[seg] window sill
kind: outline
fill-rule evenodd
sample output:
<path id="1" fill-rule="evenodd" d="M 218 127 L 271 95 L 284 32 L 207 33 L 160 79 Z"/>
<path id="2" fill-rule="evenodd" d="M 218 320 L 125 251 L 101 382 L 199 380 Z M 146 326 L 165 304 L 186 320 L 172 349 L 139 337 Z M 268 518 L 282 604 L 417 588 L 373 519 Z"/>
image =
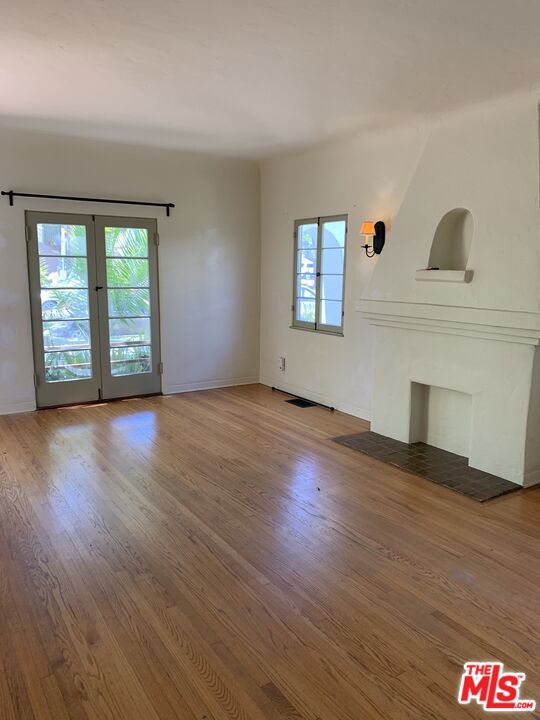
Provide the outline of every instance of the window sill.
<path id="1" fill-rule="evenodd" d="M 318 329 L 300 327 L 292 325 L 288 328 L 300 331 L 314 333 L 320 335 L 324 335 L 338 337 L 344 337 L 344 332 L 337 332 Z"/>

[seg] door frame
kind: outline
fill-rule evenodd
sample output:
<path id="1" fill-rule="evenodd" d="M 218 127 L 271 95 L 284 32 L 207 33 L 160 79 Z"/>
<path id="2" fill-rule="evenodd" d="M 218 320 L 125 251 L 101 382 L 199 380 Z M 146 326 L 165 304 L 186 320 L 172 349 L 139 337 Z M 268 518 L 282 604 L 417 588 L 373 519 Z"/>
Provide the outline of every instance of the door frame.
<path id="1" fill-rule="evenodd" d="M 31 326 L 36 403 L 37 409 L 89 403 L 135 396 L 162 394 L 162 374 L 159 275 L 159 263 L 158 250 L 159 238 L 156 218 L 147 218 L 74 213 L 25 210 L 25 221 Z M 50 383 L 45 382 L 43 330 L 37 225 L 41 223 L 86 225 L 89 316 L 93 376 L 89 379 Z M 105 243 L 102 248 L 97 242 L 96 230 L 98 223 L 107 220 L 110 226 L 129 227 L 142 227 L 148 229 L 148 245 L 150 282 L 152 365 L 153 372 L 148 374 L 142 390 L 140 381 L 146 374 L 114 377 L 111 383 L 109 351 L 107 286 L 106 281 Z M 102 371 L 105 357 L 108 375 Z M 139 388 L 133 387 L 139 378 Z"/>

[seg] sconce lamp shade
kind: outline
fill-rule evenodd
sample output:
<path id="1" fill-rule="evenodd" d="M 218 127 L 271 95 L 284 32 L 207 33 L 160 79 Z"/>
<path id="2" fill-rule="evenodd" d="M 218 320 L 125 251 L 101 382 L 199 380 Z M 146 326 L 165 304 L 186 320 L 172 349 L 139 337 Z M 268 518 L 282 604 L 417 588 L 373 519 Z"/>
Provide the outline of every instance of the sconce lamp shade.
<path id="1" fill-rule="evenodd" d="M 360 232 L 361 235 L 367 235 L 371 236 L 375 235 L 375 230 L 374 223 L 370 221 L 364 221 L 362 224 Z"/>

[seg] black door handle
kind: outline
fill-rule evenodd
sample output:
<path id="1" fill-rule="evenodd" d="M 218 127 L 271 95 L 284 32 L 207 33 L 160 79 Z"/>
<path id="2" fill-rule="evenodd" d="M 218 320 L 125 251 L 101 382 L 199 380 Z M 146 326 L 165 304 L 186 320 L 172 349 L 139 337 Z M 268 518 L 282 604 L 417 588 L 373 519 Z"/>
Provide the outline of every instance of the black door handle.
<path id="1" fill-rule="evenodd" d="M 97 291 L 103 289 L 103 286 L 96 286 L 95 289 Z"/>

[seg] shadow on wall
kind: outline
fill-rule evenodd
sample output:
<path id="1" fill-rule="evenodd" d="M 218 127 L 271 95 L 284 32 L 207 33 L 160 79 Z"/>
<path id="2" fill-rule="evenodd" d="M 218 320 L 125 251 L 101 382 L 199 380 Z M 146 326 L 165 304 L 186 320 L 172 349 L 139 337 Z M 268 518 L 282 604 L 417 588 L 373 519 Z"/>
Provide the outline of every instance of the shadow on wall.
<path id="1" fill-rule="evenodd" d="M 457 208 L 445 214 L 438 224 L 432 244 L 429 259 L 428 267 L 443 270 L 465 270 L 469 257 L 474 229 L 473 215 L 467 209 Z"/>

